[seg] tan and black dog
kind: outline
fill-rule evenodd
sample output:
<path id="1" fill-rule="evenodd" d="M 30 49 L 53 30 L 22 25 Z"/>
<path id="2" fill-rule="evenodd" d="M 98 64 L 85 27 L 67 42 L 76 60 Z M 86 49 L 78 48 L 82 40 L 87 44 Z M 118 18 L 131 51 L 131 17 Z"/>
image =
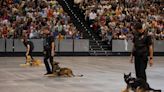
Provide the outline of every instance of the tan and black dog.
<path id="1" fill-rule="evenodd" d="M 54 62 L 53 67 L 53 72 L 54 76 L 68 77 L 73 77 L 77 76 L 78 77 L 82 77 L 84 75 L 74 75 L 72 70 L 69 68 L 65 68 L 67 67 L 62 68 L 60 67 L 58 62 Z"/>
<path id="2" fill-rule="evenodd" d="M 130 91 L 137 92 L 161 92 L 160 88 L 159 90 L 158 90 L 151 88 L 147 82 L 142 79 L 131 77 L 131 73 L 127 74 L 128 75 L 124 74 L 124 81 L 125 81 L 127 85 L 126 89 L 121 92 L 132 92 Z"/>
<path id="3" fill-rule="evenodd" d="M 43 65 L 40 59 L 34 59 L 32 60 L 30 56 L 27 56 L 26 63 L 25 64 L 21 64 L 19 65 L 23 67 L 32 66 L 42 66 Z"/>

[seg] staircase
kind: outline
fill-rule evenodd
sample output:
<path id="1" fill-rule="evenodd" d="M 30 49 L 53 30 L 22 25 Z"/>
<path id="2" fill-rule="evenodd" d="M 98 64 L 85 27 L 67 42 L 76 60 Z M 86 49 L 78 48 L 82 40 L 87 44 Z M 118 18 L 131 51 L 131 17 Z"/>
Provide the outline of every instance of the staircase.
<path id="1" fill-rule="evenodd" d="M 76 27 L 76 28 L 85 34 L 83 37 L 85 38 L 85 39 L 90 37 L 89 34 L 88 32 L 87 34 L 87 29 L 83 22 L 81 20 L 73 10 L 73 5 L 72 7 L 71 2 L 74 3 L 72 2 L 73 0 L 68 1 L 70 0 L 57 0 L 59 4 L 63 7 L 64 11 L 67 12 L 67 13 L 70 17 L 73 23 Z"/>
<path id="2" fill-rule="evenodd" d="M 89 46 L 90 50 L 90 54 L 93 55 L 98 55 L 98 53 L 101 54 L 99 53 L 100 51 L 102 55 L 106 55 L 105 51 L 110 51 L 110 45 L 106 44 L 106 42 L 102 42 L 100 36 L 99 38 L 98 34 L 94 33 L 91 29 L 87 23 L 84 18 L 84 15 L 79 8 L 80 7 L 75 6 L 73 0 L 57 0 L 59 4 L 63 7 L 64 11 L 67 12 L 71 19 L 73 23 L 76 27 L 76 28 L 82 32 L 83 32 L 83 38 L 85 39 L 89 39 L 90 47 Z"/>

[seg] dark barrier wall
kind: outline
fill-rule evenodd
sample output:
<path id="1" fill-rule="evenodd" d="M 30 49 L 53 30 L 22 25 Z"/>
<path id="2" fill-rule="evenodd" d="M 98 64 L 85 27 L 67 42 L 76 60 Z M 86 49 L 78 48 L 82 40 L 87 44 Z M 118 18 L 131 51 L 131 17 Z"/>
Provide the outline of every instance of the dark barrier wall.
<path id="1" fill-rule="evenodd" d="M 59 52 L 73 52 L 73 40 L 71 39 L 65 39 L 60 41 L 60 44 L 59 49 L 60 47 Z"/>
<path id="2" fill-rule="evenodd" d="M 112 52 L 131 52 L 132 48 L 132 41 L 130 40 L 126 41 L 128 40 L 113 40 L 112 43 Z M 160 40 L 155 40 L 154 43 L 154 52 L 164 52 L 164 41 Z"/>
<path id="3" fill-rule="evenodd" d="M 59 40 L 56 39 L 55 42 L 55 51 L 58 52 L 59 52 L 59 47 L 60 43 L 59 45 Z"/>
<path id="4" fill-rule="evenodd" d="M 157 52 L 164 52 L 164 39 L 163 41 L 157 40 L 154 42 L 154 51 Z"/>
<path id="5" fill-rule="evenodd" d="M 84 39 L 76 40 L 68 39 L 64 39 L 66 40 L 62 40 L 58 41 L 60 40 L 55 40 L 56 50 L 54 51 L 59 52 L 89 52 L 89 40 Z"/>
<path id="6" fill-rule="evenodd" d="M 5 39 L 0 39 L 0 52 L 5 52 Z"/>
<path id="7" fill-rule="evenodd" d="M 26 50 L 25 46 L 24 45 L 21 41 L 20 39 L 14 39 L 14 52 L 25 52 Z"/>
<path id="8" fill-rule="evenodd" d="M 132 43 L 131 40 L 112 40 L 112 52 L 131 52 L 132 47 Z"/>
<path id="9" fill-rule="evenodd" d="M 29 40 L 32 41 L 34 45 L 34 49 L 33 52 L 42 52 L 43 50 L 43 39 L 33 39 Z M 14 39 L 14 52 L 25 52 L 26 50 L 25 46 L 24 45 L 21 41 L 20 39 Z"/>
<path id="10" fill-rule="evenodd" d="M 74 52 L 88 52 L 89 50 L 89 41 L 87 40 L 82 40 L 84 39 L 80 40 L 74 40 Z"/>
<path id="11" fill-rule="evenodd" d="M 69 39 L 65 39 L 63 40 L 55 40 L 55 51 L 58 52 L 89 52 L 89 40 L 85 39 L 75 40 Z M 25 46 L 24 45 L 21 41 L 20 39 L 9 39 L 3 40 L 5 39 L 0 39 L 0 52 L 25 52 L 26 50 Z M 30 39 L 30 41 L 32 41 L 34 45 L 34 49 L 33 52 L 43 52 L 43 39 Z M 6 46 L 5 48 L 5 44 L 6 42 Z"/>
<path id="12" fill-rule="evenodd" d="M 14 51 L 14 47 L 13 46 L 14 40 L 12 39 L 6 39 L 6 49 L 5 47 L 7 53 L 8 52 L 13 52 Z"/>
<path id="13" fill-rule="evenodd" d="M 33 41 L 34 47 L 34 52 L 43 52 L 43 39 L 31 39 L 32 43 Z"/>
<path id="14" fill-rule="evenodd" d="M 55 39 L 56 51 L 57 52 L 89 52 L 89 40 L 85 39 L 75 40 L 70 39 L 66 39 L 64 40 L 60 40 L 62 41 L 56 40 Z M 22 42 L 20 41 L 22 40 L 16 39 L 0 39 L 0 52 L 25 52 L 26 50 Z M 112 52 L 131 52 L 132 47 L 132 43 L 131 40 L 125 41 L 127 40 L 113 40 L 112 43 Z M 34 52 L 42 52 L 43 50 L 43 39 L 31 39 L 31 40 L 34 44 Z M 164 41 L 156 40 L 154 42 L 154 52 L 164 52 Z"/>

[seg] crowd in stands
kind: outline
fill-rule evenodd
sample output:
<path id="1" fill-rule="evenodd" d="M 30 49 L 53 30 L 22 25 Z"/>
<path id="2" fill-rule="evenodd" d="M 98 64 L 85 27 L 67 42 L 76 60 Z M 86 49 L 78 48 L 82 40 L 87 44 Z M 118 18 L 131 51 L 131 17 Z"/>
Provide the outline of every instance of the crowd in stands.
<path id="1" fill-rule="evenodd" d="M 51 31 L 51 35 L 52 35 L 56 38 L 64 39 L 69 38 L 81 39 L 82 37 L 81 33 L 80 33 L 72 23 L 72 22 L 70 18 L 66 12 L 64 12 L 63 8 L 60 6 L 56 0 L 1 0 L 0 3 L 0 38 L 20 38 L 23 36 L 25 36 L 32 39 L 33 38 L 41 38 L 43 37 L 42 30 L 47 30 L 47 29 Z"/>
<path id="2" fill-rule="evenodd" d="M 89 21 L 89 24 L 93 31 L 99 35 L 103 40 L 120 39 L 132 39 L 133 35 L 132 34 L 134 30 L 134 23 L 139 21 L 143 23 L 143 28 L 145 28 L 155 39 L 160 40 L 164 40 L 164 16 L 163 18 L 164 11 L 163 4 L 154 1 L 160 1 L 158 0 L 78 0 L 74 0 L 78 3 L 80 3 L 79 6 L 84 12 L 86 21 Z M 42 38 L 42 31 L 47 29 L 51 31 L 53 36 L 60 39 L 71 38 L 81 39 L 83 37 L 81 32 L 78 31 L 71 21 L 70 17 L 66 13 L 56 0 L 1 0 L 0 3 L 0 38 L 20 38 L 25 35 L 29 38 Z"/>
<path id="3" fill-rule="evenodd" d="M 138 22 L 142 22 L 143 24 L 143 28 L 156 39 L 159 40 L 164 40 L 164 10 L 163 6 L 164 6 L 161 2 L 160 4 L 160 0 L 84 0 L 84 1 L 80 3 L 79 7 L 85 12 L 85 18 L 88 22 L 93 31 L 99 35 L 102 39 L 102 40 L 121 39 L 132 39 L 133 37 L 134 27 L 134 23 Z"/>

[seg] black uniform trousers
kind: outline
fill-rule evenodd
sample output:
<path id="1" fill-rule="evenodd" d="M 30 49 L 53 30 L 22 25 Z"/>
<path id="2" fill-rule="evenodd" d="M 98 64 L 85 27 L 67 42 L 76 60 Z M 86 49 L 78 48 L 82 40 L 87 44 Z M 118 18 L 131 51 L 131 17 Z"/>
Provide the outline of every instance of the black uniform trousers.
<path id="1" fill-rule="evenodd" d="M 28 55 L 30 56 L 33 61 L 32 51 L 34 50 L 30 50 Z"/>
<path id="2" fill-rule="evenodd" d="M 33 62 L 34 58 L 33 59 L 32 52 L 34 50 L 30 50 L 28 54 L 31 58 L 31 62 L 29 63 Z M 26 59 L 27 61 L 27 57 L 26 55 Z"/>
<path id="3" fill-rule="evenodd" d="M 52 73 L 53 67 L 53 56 L 51 56 L 51 51 L 46 51 L 46 53 L 44 55 L 44 62 L 47 72 L 48 73 Z M 48 60 L 49 58 L 49 62 Z"/>
<path id="4" fill-rule="evenodd" d="M 135 56 L 135 68 L 136 76 L 137 78 L 141 78 L 145 80 L 147 82 L 146 70 L 148 61 L 148 57 L 146 56 Z"/>

